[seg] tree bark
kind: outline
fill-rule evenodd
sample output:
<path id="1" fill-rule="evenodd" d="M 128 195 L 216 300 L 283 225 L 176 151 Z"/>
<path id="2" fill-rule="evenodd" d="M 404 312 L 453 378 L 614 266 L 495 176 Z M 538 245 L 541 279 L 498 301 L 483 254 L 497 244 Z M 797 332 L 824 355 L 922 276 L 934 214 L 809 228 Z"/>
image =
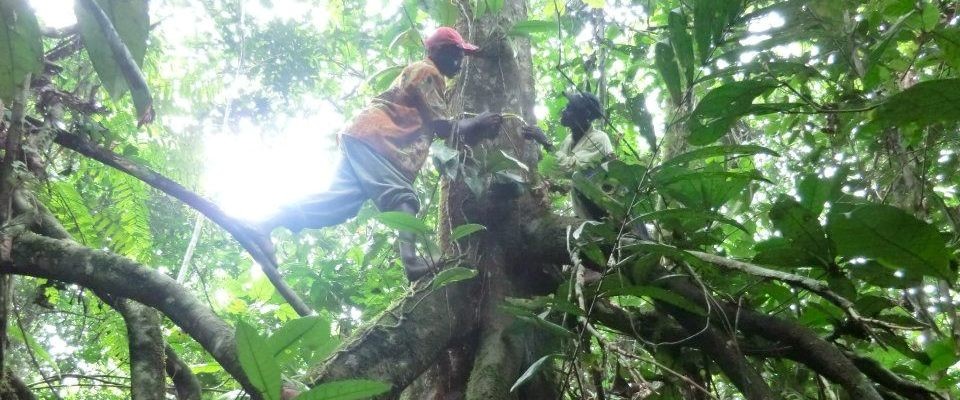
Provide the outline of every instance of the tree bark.
<path id="1" fill-rule="evenodd" d="M 124 319 L 127 329 L 131 378 L 131 398 L 135 400 L 165 400 L 166 383 L 164 369 L 164 344 L 160 328 L 160 318 L 157 311 L 127 299 L 119 299 L 114 306 Z"/>
<path id="2" fill-rule="evenodd" d="M 217 360 L 230 375 L 234 377 L 251 396 L 258 398 L 257 391 L 241 368 L 237 356 L 233 329 L 206 307 L 200 301 L 170 278 L 127 259 L 110 253 L 90 249 L 69 241 L 43 237 L 30 232 L 18 232 L 12 238 L 12 259 L 3 263 L 0 273 L 23 275 L 57 280 L 80 285 L 96 291 L 130 299 L 160 310 L 178 326 L 194 339 Z"/>
<path id="3" fill-rule="evenodd" d="M 182 361 L 174 350 L 169 344 L 165 344 L 164 348 L 165 362 L 165 369 L 167 376 L 169 376 L 173 382 L 176 393 L 177 400 L 201 400 L 202 388 L 200 382 L 190 369 L 186 363 Z"/>

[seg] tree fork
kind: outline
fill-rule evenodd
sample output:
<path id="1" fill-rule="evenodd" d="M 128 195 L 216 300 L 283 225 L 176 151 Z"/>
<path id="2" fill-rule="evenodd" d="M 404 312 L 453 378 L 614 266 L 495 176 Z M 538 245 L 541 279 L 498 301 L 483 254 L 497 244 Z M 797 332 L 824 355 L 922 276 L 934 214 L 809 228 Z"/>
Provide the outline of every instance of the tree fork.
<path id="1" fill-rule="evenodd" d="M 30 232 L 9 232 L 5 237 L 12 239 L 11 260 L 5 261 L 0 268 L 0 273 L 32 276 L 72 283 L 97 291 L 131 299 L 160 310 L 211 354 L 224 369 L 255 399 L 260 399 L 257 390 L 250 382 L 238 361 L 233 329 L 171 278 L 119 256 L 85 247 L 69 241 L 44 237 Z"/>
<path id="2" fill-rule="evenodd" d="M 475 281 L 471 280 L 449 285 L 439 289 L 429 288 L 429 282 L 421 281 L 416 285 L 416 291 L 382 314 L 370 325 L 363 328 L 323 363 L 307 374 L 307 381 L 313 385 L 343 379 L 367 378 L 392 383 L 392 395 L 396 396 L 422 373 L 432 366 L 443 352 L 454 342 L 468 335 L 475 329 L 477 321 L 475 301 L 477 288 Z"/>

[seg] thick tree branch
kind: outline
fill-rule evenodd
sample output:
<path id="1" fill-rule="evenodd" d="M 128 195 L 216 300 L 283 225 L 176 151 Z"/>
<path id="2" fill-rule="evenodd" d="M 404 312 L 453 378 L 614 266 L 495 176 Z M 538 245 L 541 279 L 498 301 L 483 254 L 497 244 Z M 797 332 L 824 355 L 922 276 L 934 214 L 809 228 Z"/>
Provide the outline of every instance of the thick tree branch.
<path id="1" fill-rule="evenodd" d="M 766 268 L 753 264 L 731 259 L 716 255 L 687 249 L 686 252 L 702 260 L 727 269 L 740 271 L 758 277 L 780 281 L 794 287 L 807 290 L 821 296 L 842 309 L 851 319 L 865 328 L 869 330 L 868 324 L 890 329 L 913 330 L 923 328 L 902 326 L 875 319 L 863 317 L 857 311 L 853 302 L 830 289 L 826 283 L 817 280 L 786 272 Z"/>
<path id="2" fill-rule="evenodd" d="M 165 360 L 165 368 L 166 374 L 170 377 L 173 382 L 176 393 L 176 400 L 201 400 L 202 387 L 198 379 L 192 372 L 187 364 L 181 360 L 175 351 L 169 344 L 165 344 L 164 348 Z"/>
<path id="3" fill-rule="evenodd" d="M 9 369 L 4 369 L 4 374 L 2 374 L 2 379 L 0 379 L 0 398 L 12 400 L 36 400 L 36 397 L 30 389 L 14 372 Z"/>
<path id="4" fill-rule="evenodd" d="M 259 398 L 255 387 L 251 385 L 237 358 L 233 329 L 218 317 L 190 293 L 172 279 L 153 270 L 144 267 L 128 259 L 105 252 L 90 249 L 69 241 L 48 238 L 29 232 L 20 232 L 12 236 L 11 259 L 0 266 L 0 273 L 32 276 L 77 284 L 97 291 L 131 299 L 160 310 L 211 354 L 225 370 L 239 382 L 243 388 L 255 398 Z"/>
<path id="5" fill-rule="evenodd" d="M 263 251 L 249 235 L 242 223 L 229 216 L 215 204 L 166 177 L 156 172 L 86 140 L 83 136 L 60 130 L 56 133 L 55 142 L 65 147 L 124 172 L 179 200 L 198 211 L 231 234 L 262 268 L 267 277 L 286 301 L 302 316 L 312 315 L 313 311 L 295 293 L 283 280 L 278 271 L 275 260 Z"/>
<path id="6" fill-rule="evenodd" d="M 160 329 L 160 319 L 158 314 L 155 310 L 127 299 L 118 299 L 113 306 L 120 313 L 124 320 L 127 328 L 131 378 L 131 399 L 138 400 L 165 400 L 166 381 L 165 383 L 163 341 Z"/>
<path id="7" fill-rule="evenodd" d="M 843 352 L 854 364 L 858 368 L 875 382 L 904 397 L 911 400 L 944 400 L 945 398 L 939 394 L 921 385 L 903 378 L 897 375 L 884 367 L 877 361 L 849 351 Z"/>
<path id="8" fill-rule="evenodd" d="M 366 378 L 392 383 L 392 394 L 397 395 L 435 362 L 439 355 L 447 349 L 454 340 L 468 334 L 476 328 L 477 320 L 475 302 L 476 285 L 473 280 L 453 284 L 437 290 L 422 287 L 383 314 L 354 337 L 350 343 L 346 343 L 319 367 L 307 374 L 307 381 L 316 384 L 344 379 Z"/>

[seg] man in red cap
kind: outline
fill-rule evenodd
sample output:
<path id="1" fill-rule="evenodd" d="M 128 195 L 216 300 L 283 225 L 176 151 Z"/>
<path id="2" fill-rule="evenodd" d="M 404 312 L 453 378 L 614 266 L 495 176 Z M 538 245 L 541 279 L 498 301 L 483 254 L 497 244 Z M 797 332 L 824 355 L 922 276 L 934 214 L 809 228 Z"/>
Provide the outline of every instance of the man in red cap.
<path id="1" fill-rule="evenodd" d="M 445 89 L 445 77 L 453 77 L 459 73 L 464 56 L 476 54 L 480 48 L 465 41 L 457 31 L 448 27 L 441 27 L 424 42 L 428 58 L 405 67 L 386 91 L 375 97 L 338 137 L 342 157 L 333 181 L 327 191 L 313 195 L 295 204 L 285 206 L 281 211 L 265 221 L 255 224 L 252 230 L 263 250 L 269 254 L 273 253 L 269 233 L 278 226 L 284 226 L 295 232 L 305 228 L 320 228 L 339 224 L 355 216 L 365 201 L 370 198 L 380 211 L 400 211 L 415 215 L 421 206 L 412 185 L 428 154 L 429 147 L 435 137 L 445 138 L 457 133 L 469 141 L 476 141 L 486 136 L 495 136 L 502 121 L 501 115 L 485 112 L 473 118 L 456 120 L 449 117 Z M 399 249 L 406 274 L 411 283 L 431 271 L 426 262 L 416 254 L 414 235 L 408 232 L 399 232 Z"/>

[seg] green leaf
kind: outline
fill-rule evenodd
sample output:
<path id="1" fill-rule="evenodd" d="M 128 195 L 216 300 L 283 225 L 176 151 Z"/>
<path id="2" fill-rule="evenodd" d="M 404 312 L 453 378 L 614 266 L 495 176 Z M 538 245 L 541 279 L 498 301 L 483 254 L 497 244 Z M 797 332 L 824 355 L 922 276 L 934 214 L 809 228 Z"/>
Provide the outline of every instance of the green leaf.
<path id="1" fill-rule="evenodd" d="M 458 240 L 462 238 L 470 235 L 479 231 L 486 229 L 485 226 L 478 224 L 466 224 L 455 227 L 451 234 L 451 240 Z"/>
<path id="2" fill-rule="evenodd" d="M 705 221 L 716 221 L 730 225 L 746 233 L 750 233 L 742 224 L 717 212 L 705 210 L 697 210 L 685 208 L 667 209 L 651 212 L 637 217 L 637 221 L 646 221 L 670 219 Z"/>
<path id="3" fill-rule="evenodd" d="M 451 0 L 430 0 L 420 3 L 425 5 L 429 13 L 433 19 L 443 26 L 451 26 L 455 25 L 460 16 L 460 11 L 458 6 Z"/>
<path id="4" fill-rule="evenodd" d="M 668 19 L 668 24 L 670 35 L 670 41 L 672 45 L 677 59 L 683 71 L 688 86 L 692 86 L 696 68 L 693 50 L 693 41 L 687 29 L 687 19 L 685 14 L 683 14 L 681 8 L 670 11 Z"/>
<path id="5" fill-rule="evenodd" d="M 242 321 L 238 321 L 236 329 L 236 343 L 239 361 L 242 368 L 250 380 L 252 385 L 257 388 L 266 399 L 273 400 L 279 400 L 281 392 L 281 376 L 280 369 L 275 360 L 269 344 L 250 326 Z"/>
<path id="6" fill-rule="evenodd" d="M 684 165 L 692 161 L 705 159 L 707 158 L 724 156 L 728 157 L 733 156 L 751 156 L 759 154 L 764 154 L 776 157 L 780 157 L 778 153 L 768 148 L 755 145 L 718 145 L 712 146 L 704 147 L 678 155 L 662 163 L 661 168 Z"/>
<path id="7" fill-rule="evenodd" d="M 673 48 L 669 44 L 662 42 L 658 42 L 655 47 L 655 64 L 668 89 L 674 104 L 680 104 L 682 101 L 682 92 L 680 74 L 679 68 L 675 59 Z"/>
<path id="8" fill-rule="evenodd" d="M 955 122 L 960 120 L 960 107 L 956 107 L 960 102 L 960 79 L 950 79 L 932 80 L 921 82 L 905 90 L 890 97 L 874 111 L 874 118 L 872 123 L 880 127 L 915 125 L 920 128 L 936 123 L 947 122 Z"/>
<path id="9" fill-rule="evenodd" d="M 953 27 L 949 28 L 942 28 L 935 31 L 933 35 L 936 43 L 942 52 L 944 61 L 955 69 L 960 69 L 960 28 Z"/>
<path id="10" fill-rule="evenodd" d="M 751 112 L 754 99 L 768 92 L 777 86 L 773 82 L 749 80 L 729 83 L 716 88 L 706 94 L 691 114 L 690 125 L 691 132 L 689 140 L 692 145 L 705 145 L 713 142 L 723 136 L 740 117 Z"/>
<path id="11" fill-rule="evenodd" d="M 625 206 L 603 191 L 594 180 L 589 179 L 585 177 L 580 173 L 575 173 L 572 178 L 575 189 L 602 208 L 610 212 L 613 217 L 619 217 L 625 215 L 626 211 Z"/>
<path id="12" fill-rule="evenodd" d="M 430 286 L 434 289 L 438 289 L 453 283 L 464 280 L 473 278 L 478 274 L 477 270 L 463 267 L 454 267 L 443 270 L 435 276 Z"/>
<path id="13" fill-rule="evenodd" d="M 322 340 L 330 340 L 331 325 L 329 321 L 319 316 L 310 316 L 292 320 L 286 323 L 266 340 L 274 357 L 278 356 L 286 350 L 293 348 L 296 343 L 305 338 L 311 337 L 315 343 L 318 338 Z"/>
<path id="14" fill-rule="evenodd" d="M 774 204 L 768 214 L 775 229 L 779 230 L 790 246 L 802 251 L 806 252 L 819 261 L 822 266 L 828 267 L 833 261 L 834 246 L 827 236 L 816 215 L 792 198 L 782 195 Z"/>
<path id="15" fill-rule="evenodd" d="M 601 291 L 608 297 L 621 296 L 632 296 L 651 299 L 669 304 L 689 312 L 699 315 L 706 315 L 705 310 L 698 305 L 678 294 L 655 286 L 633 286 L 631 287 L 617 287 L 607 290 L 601 287 Z"/>
<path id="16" fill-rule="evenodd" d="M 488 11 L 492 14 L 496 15 L 502 10 L 505 0 L 478 0 L 483 1 L 486 5 Z"/>
<path id="17" fill-rule="evenodd" d="M 808 252 L 802 250 L 790 244 L 787 239 L 780 237 L 776 237 L 763 241 L 759 242 L 754 245 L 754 250 L 757 253 L 752 260 L 757 264 L 790 268 L 808 267 L 822 265 L 822 261 Z"/>
<path id="18" fill-rule="evenodd" d="M 129 87 L 109 45 L 100 25 L 91 13 L 78 1 L 74 6 L 82 38 L 91 61 L 104 87 L 112 98 L 119 99 Z M 147 39 L 149 35 L 149 27 L 148 0 L 95 0 L 106 14 L 136 63 L 142 65 L 147 45 Z"/>
<path id="19" fill-rule="evenodd" d="M 813 173 L 804 175 L 798 184 L 798 191 L 800 198 L 800 203 L 806 208 L 818 216 L 823 210 L 826 202 L 834 202 L 839 199 L 842 194 L 841 189 L 846 173 L 838 171 L 835 175 L 830 178 L 822 178 Z"/>
<path id="20" fill-rule="evenodd" d="M 848 258 L 862 257 L 875 260 L 885 266 L 894 270 L 900 269 L 912 271 L 928 276 L 938 277 L 950 281 L 956 279 L 956 272 L 949 267 L 950 254 L 940 233 L 934 226 L 918 219 L 898 208 L 885 205 L 858 205 L 840 204 L 830 212 L 827 229 L 831 238 L 836 243 L 839 254 Z"/>
<path id="21" fill-rule="evenodd" d="M 763 179 L 756 173 L 738 173 L 719 171 L 692 172 L 684 168 L 666 168 L 653 175 L 654 185 L 663 193 L 678 201 L 687 207 L 704 210 L 715 210 L 737 196 L 748 186 L 751 181 Z"/>
<path id="22" fill-rule="evenodd" d="M 23 0 L 0 1 L 0 48 L 0 100 L 9 103 L 13 98 L 18 89 L 24 82 L 27 75 L 40 72 L 43 53 L 42 39 L 40 30 L 36 17 L 28 4 Z"/>
<path id="23" fill-rule="evenodd" d="M 938 6 L 931 2 L 929 2 L 923 5 L 921 16 L 922 25 L 924 31 L 928 32 L 934 30 L 938 24 L 940 19 L 940 11 Z"/>
<path id="24" fill-rule="evenodd" d="M 395 65 L 383 69 L 377 72 L 369 78 L 368 77 L 367 83 L 374 91 L 381 92 L 385 91 L 400 74 L 405 66 Z"/>
<path id="25" fill-rule="evenodd" d="M 525 372 L 520 376 L 510 388 L 510 392 L 514 392 L 518 388 L 534 376 L 545 365 L 548 360 L 555 356 L 551 354 L 542 357 L 529 366 Z"/>
<path id="26" fill-rule="evenodd" d="M 878 287 L 905 289 L 919 287 L 922 283 L 923 275 L 913 271 L 905 270 L 895 271 L 882 265 L 878 262 L 871 260 L 863 264 L 853 263 L 846 265 L 846 269 L 850 271 L 852 277 Z"/>
<path id="27" fill-rule="evenodd" d="M 344 380 L 321 384 L 304 393 L 300 394 L 297 398 L 299 400 L 348 400 L 367 399 L 388 392 L 391 388 L 390 384 L 372 380 Z"/>
<path id="28" fill-rule="evenodd" d="M 697 45 L 697 51 L 701 64 L 705 64 L 710 55 L 712 48 L 712 38 L 714 26 L 717 22 L 717 4 L 718 0 L 695 0 L 693 6 L 694 39 Z"/>
<path id="29" fill-rule="evenodd" d="M 388 227 L 397 230 L 425 235 L 431 233 L 431 229 L 422 221 L 416 218 L 415 216 L 405 212 L 397 211 L 381 212 L 375 216 L 376 219 Z"/>
<path id="30" fill-rule="evenodd" d="M 547 33 L 556 32 L 558 28 L 558 24 L 556 21 L 534 20 L 528 20 L 516 23 L 509 32 L 510 35 L 528 35 L 536 33 Z"/>

